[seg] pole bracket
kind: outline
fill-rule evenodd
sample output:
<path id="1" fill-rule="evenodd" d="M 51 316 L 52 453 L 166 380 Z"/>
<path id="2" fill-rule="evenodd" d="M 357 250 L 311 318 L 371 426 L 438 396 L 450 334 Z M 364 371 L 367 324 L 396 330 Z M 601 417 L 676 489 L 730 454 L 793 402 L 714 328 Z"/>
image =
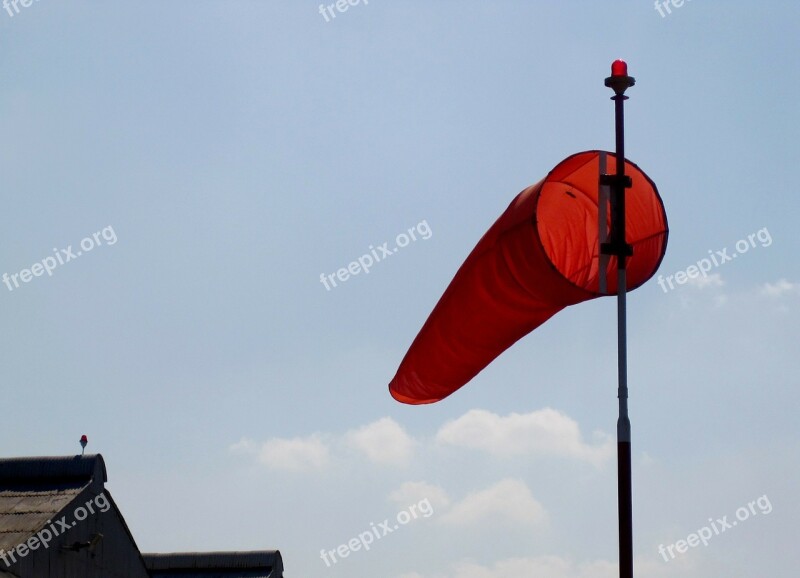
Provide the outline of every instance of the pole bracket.
<path id="1" fill-rule="evenodd" d="M 605 78 L 605 86 L 613 89 L 616 96 L 622 96 L 627 89 L 635 85 L 635 78 L 631 77 L 626 74 L 624 75 L 613 76 Z M 627 99 L 627 96 L 622 98 Z"/>
<path id="2" fill-rule="evenodd" d="M 633 255 L 633 246 L 627 243 L 607 242 L 601 244 L 600 250 L 601 254 L 622 257 L 629 257 Z"/>
<path id="3" fill-rule="evenodd" d="M 601 174 L 600 177 L 600 185 L 607 185 L 613 188 L 621 185 L 624 188 L 632 188 L 632 180 L 630 176 L 623 174 L 624 175 L 610 174 Z"/>

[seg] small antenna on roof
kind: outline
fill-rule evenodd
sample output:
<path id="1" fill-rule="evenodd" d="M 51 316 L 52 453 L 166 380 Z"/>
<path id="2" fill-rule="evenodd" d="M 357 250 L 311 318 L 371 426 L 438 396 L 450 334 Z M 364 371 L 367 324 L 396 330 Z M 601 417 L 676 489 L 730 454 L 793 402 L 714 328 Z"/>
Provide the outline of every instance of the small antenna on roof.
<path id="1" fill-rule="evenodd" d="M 82 448 L 82 454 L 81 452 L 82 457 L 84 455 L 85 447 L 87 446 L 88 442 L 88 438 L 85 434 L 83 435 L 82 435 L 79 441 Z"/>

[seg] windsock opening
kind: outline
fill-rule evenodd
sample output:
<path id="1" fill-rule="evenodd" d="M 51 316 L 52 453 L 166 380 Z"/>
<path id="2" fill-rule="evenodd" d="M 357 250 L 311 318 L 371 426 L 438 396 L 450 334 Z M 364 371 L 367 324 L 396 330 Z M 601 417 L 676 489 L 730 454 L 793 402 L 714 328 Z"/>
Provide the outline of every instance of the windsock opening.
<path id="1" fill-rule="evenodd" d="M 540 184 L 534 186 L 536 229 L 536 233 L 547 258 L 557 272 L 575 286 L 596 296 L 604 294 L 599 291 L 600 263 L 598 215 L 599 207 L 599 158 L 602 151 L 590 151 L 576 154 L 560 163 Z M 626 239 L 634 248 L 634 254 L 627 261 L 629 291 L 637 288 L 649 279 L 658 268 L 666 249 L 667 221 L 663 203 L 652 180 L 636 165 L 626 160 L 624 173 L 632 179 L 632 187 L 626 190 Z M 608 284 L 607 293 L 616 293 L 616 257 L 610 257 L 606 269 Z M 609 167 L 615 166 L 614 153 L 607 153 Z M 610 226 L 610 211 L 606 211 L 606 231 Z"/>

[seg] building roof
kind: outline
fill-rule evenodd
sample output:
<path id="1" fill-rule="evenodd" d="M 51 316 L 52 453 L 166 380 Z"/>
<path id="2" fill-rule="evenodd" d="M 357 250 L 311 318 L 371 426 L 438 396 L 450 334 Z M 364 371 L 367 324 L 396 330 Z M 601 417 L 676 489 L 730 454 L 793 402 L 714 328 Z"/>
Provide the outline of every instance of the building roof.
<path id="1" fill-rule="evenodd" d="M 46 457 L 24 457 L 0 459 L 0 487 L 9 484 L 24 484 L 37 483 L 50 485 L 60 482 L 70 483 L 75 482 L 86 482 L 98 477 L 100 482 L 107 483 L 107 475 L 104 460 L 100 454 L 94 455 L 86 455 Z"/>
<path id="2" fill-rule="evenodd" d="M 235 577 L 246 578 L 266 578 L 282 576 L 283 568 L 282 557 L 278 550 L 258 551 L 185 553 L 174 553 L 142 554 L 145 564 L 153 578 L 180 576 L 184 578 L 201 578 L 220 577 L 231 578 Z"/>
<path id="3" fill-rule="evenodd" d="M 90 484 L 98 484 L 100 490 L 107 479 L 104 461 L 101 455 L 86 455 L 88 456 L 23 458 L 0 459 L 0 550 L 11 550 L 40 530 Z"/>
<path id="4" fill-rule="evenodd" d="M 69 457 L 48 457 L 0 459 L 0 550 L 10 551 L 26 541 L 53 520 L 85 491 L 96 494 L 105 494 L 131 542 L 133 548 L 152 578 L 162 578 L 178 576 L 185 578 L 283 578 L 283 564 L 280 552 L 276 550 L 194 553 L 141 554 L 111 495 L 103 488 L 108 476 L 101 454 Z M 0 569 L 0 578 L 17 578 L 16 574 Z"/>

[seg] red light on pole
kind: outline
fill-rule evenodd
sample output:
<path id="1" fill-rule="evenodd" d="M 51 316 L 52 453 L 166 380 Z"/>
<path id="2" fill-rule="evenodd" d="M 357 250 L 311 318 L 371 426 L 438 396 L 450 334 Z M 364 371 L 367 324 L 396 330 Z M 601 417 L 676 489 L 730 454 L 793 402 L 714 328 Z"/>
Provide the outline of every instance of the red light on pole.
<path id="1" fill-rule="evenodd" d="M 605 79 L 605 86 L 612 88 L 615 92 L 616 96 L 611 98 L 621 97 L 625 100 L 624 94 L 627 89 L 635 84 L 635 78 L 628 76 L 628 69 L 627 64 L 624 60 L 618 59 L 613 62 L 611 66 L 611 76 Z"/>

